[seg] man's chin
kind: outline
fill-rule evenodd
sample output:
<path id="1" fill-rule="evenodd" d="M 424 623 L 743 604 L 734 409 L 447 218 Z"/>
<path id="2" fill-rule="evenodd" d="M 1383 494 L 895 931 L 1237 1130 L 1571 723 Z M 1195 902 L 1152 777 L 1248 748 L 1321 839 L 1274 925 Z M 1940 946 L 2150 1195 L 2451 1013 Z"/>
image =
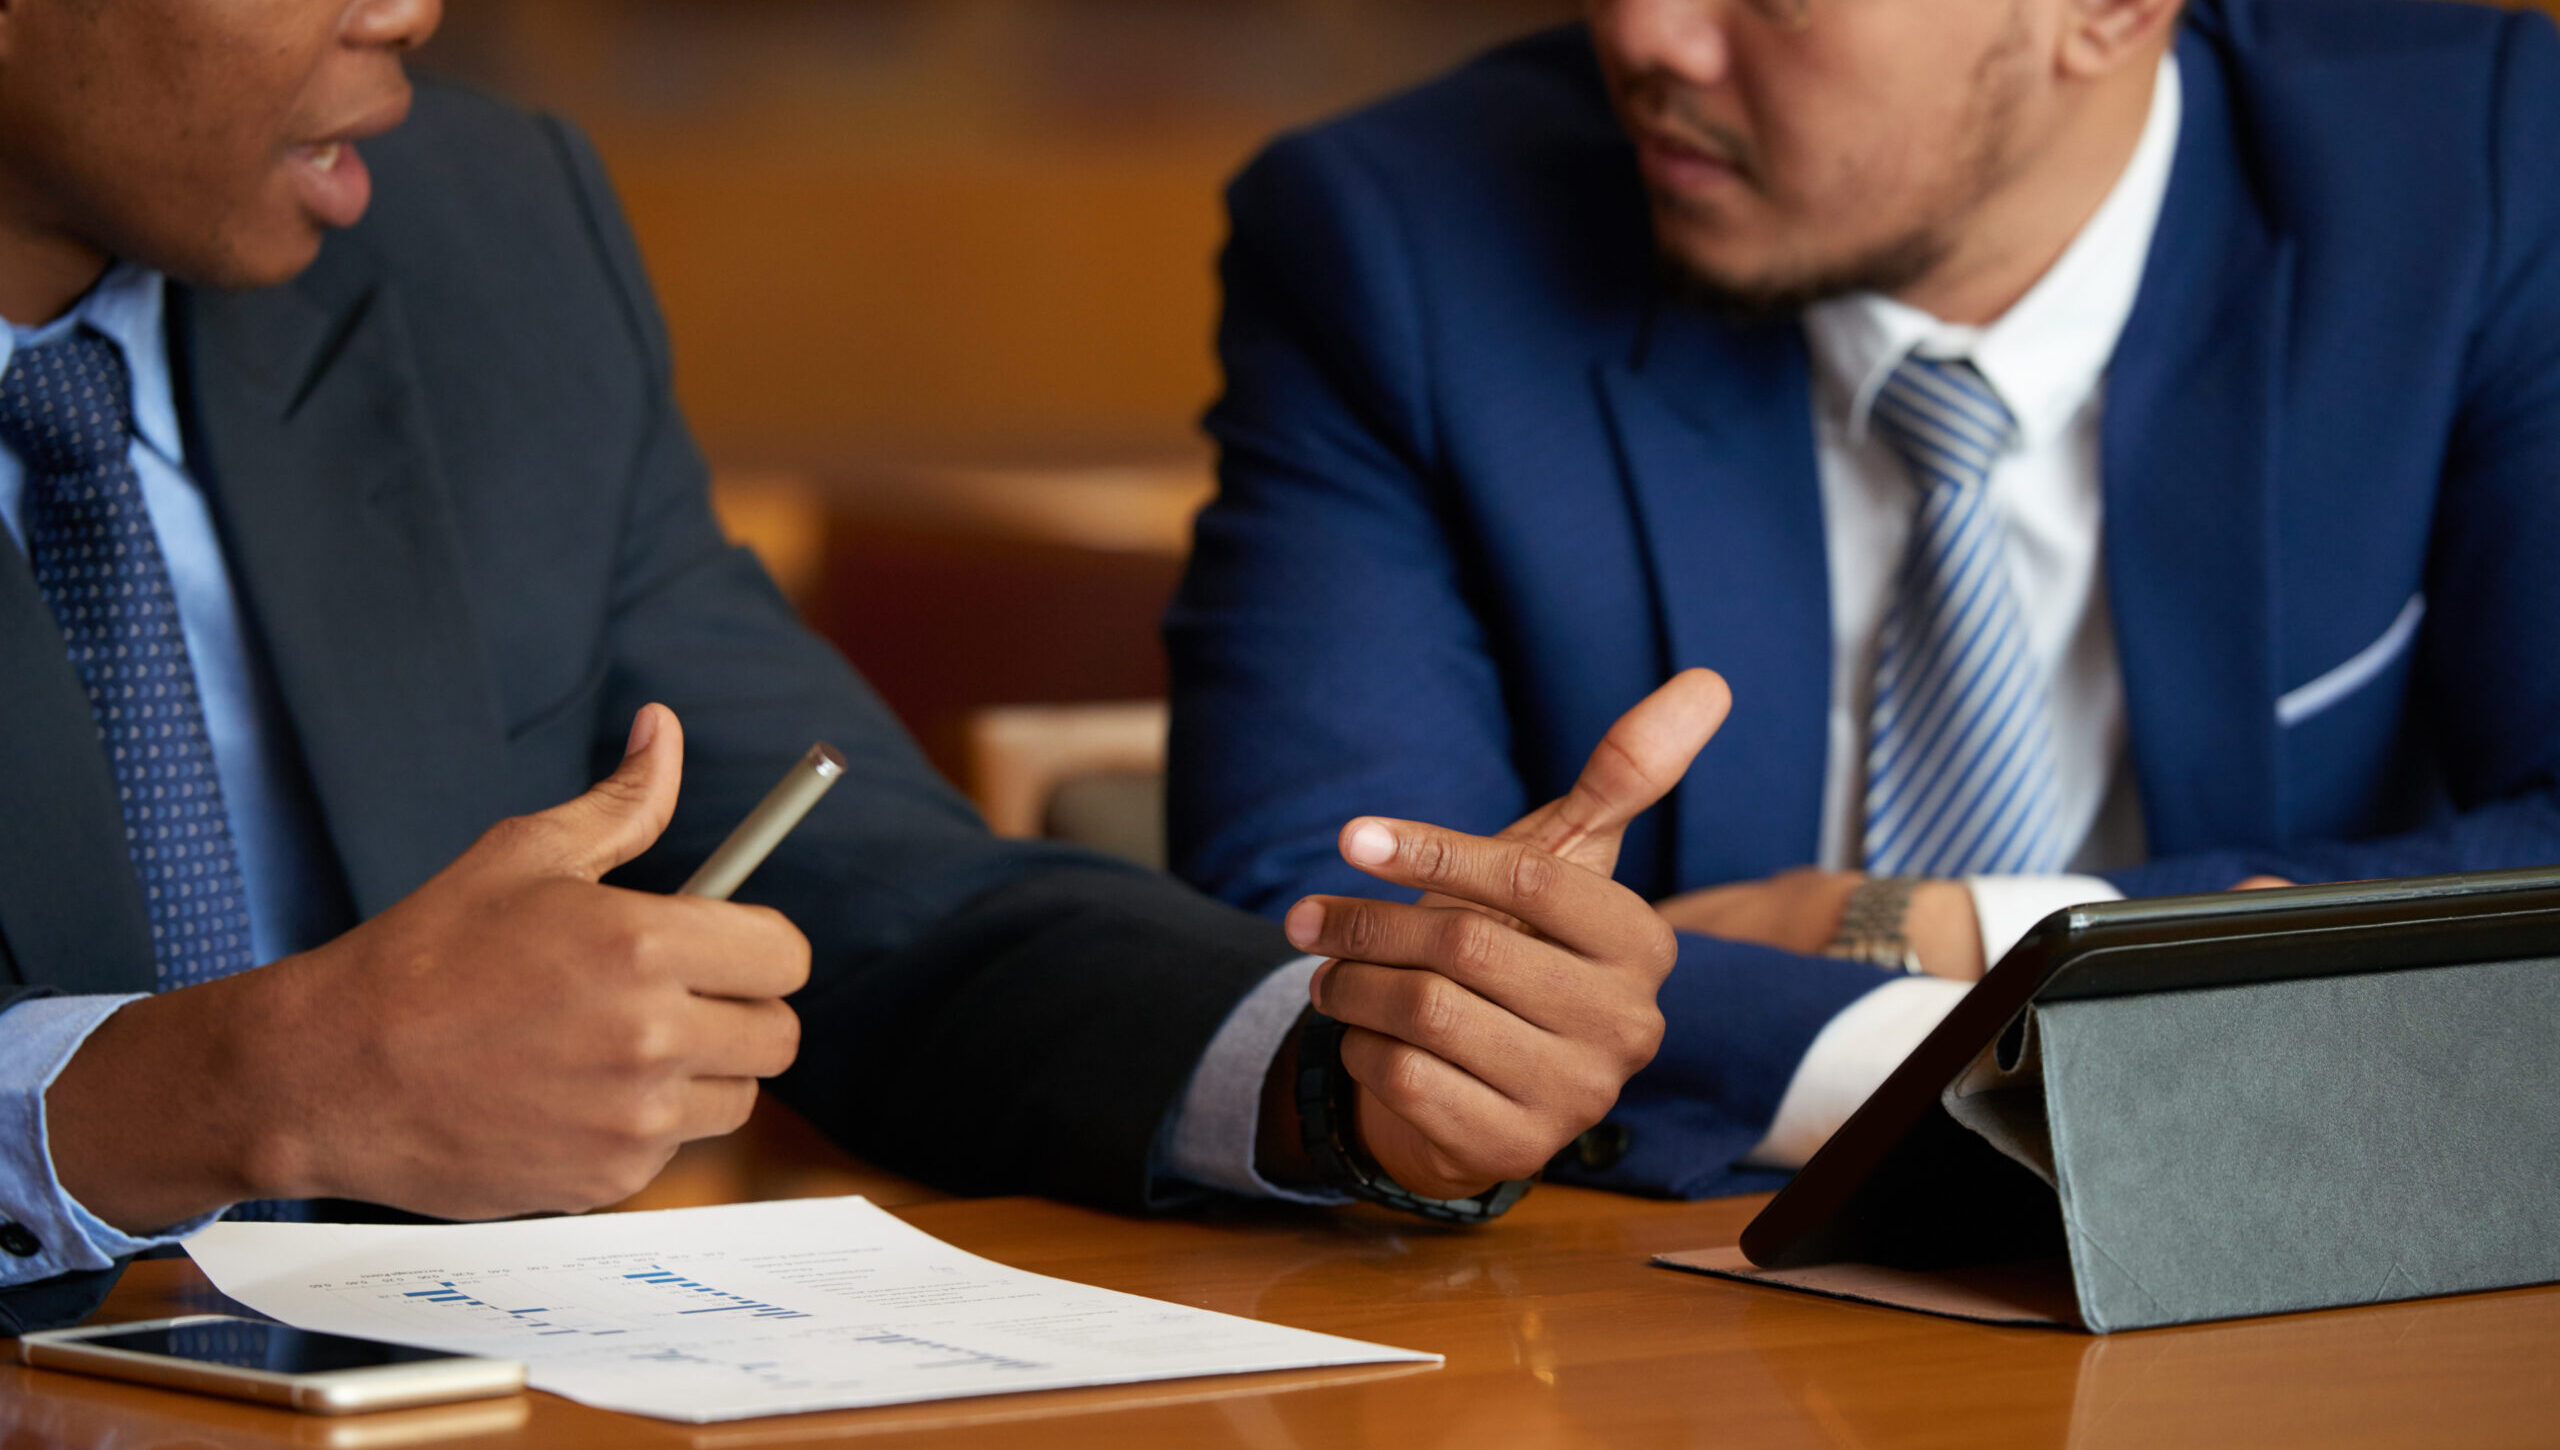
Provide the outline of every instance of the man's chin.
<path id="1" fill-rule="evenodd" d="M 1796 280 L 1766 276 L 1734 277 L 1702 269 L 1674 251 L 1663 251 L 1660 263 L 1669 295 L 1680 305 L 1695 308 L 1737 325 L 1754 325 L 1790 319 L 1816 303 L 1863 289 L 1853 283 L 1811 278 Z"/>
<path id="2" fill-rule="evenodd" d="M 317 259 L 326 233 L 322 228 L 305 225 L 284 234 L 259 238 L 255 244 L 235 246 L 213 256 L 186 260 L 161 268 L 174 278 L 198 286 L 227 291 L 257 291 L 282 285 L 303 274 Z"/>
<path id="3" fill-rule="evenodd" d="M 1824 300 L 1859 293 L 1896 294 L 1925 279 L 1944 258 L 1946 250 L 1932 235 L 1915 234 L 1835 262 L 1794 260 L 1743 267 L 1704 254 L 1704 249 L 1667 234 L 1659 237 L 1659 256 L 1670 294 L 1678 301 L 1741 324 L 1787 319 Z"/>

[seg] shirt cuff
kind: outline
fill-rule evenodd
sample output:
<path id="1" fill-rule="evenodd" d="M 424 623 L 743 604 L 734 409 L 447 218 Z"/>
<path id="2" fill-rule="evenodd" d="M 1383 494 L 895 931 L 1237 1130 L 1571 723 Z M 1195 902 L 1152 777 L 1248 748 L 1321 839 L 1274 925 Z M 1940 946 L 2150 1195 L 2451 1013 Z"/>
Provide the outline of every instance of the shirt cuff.
<path id="1" fill-rule="evenodd" d="M 109 1268 L 117 1261 L 188 1236 L 220 1216 L 210 1215 L 150 1236 L 130 1236 L 96 1217 L 64 1188 L 53 1170 L 45 1109 L 45 1094 L 62 1069 L 107 1016 L 138 996 L 54 996 L 25 1000 L 0 1014 L 0 1212 L 33 1239 L 37 1251 L 26 1256 L 0 1255 L 0 1287 Z"/>
<path id="2" fill-rule="evenodd" d="M 1971 876 L 1964 881 L 1972 896 L 1983 943 L 1985 968 L 1996 965 L 2032 928 L 2053 912 L 2077 905 L 2123 899 L 2123 893 L 2101 878 L 2075 875 Z"/>
<path id="3" fill-rule="evenodd" d="M 1966 994 L 1970 985 L 1928 975 L 1894 977 L 1840 1011 L 1815 1036 L 1789 1083 L 1766 1136 L 1744 1161 L 1750 1166 L 1793 1170 L 1807 1161 Z"/>
<path id="4" fill-rule="evenodd" d="M 1308 955 L 1283 964 L 1236 1005 L 1213 1038 L 1187 1086 L 1171 1128 L 1165 1157 L 1172 1173 L 1194 1184 L 1241 1195 L 1326 1205 L 1349 1202 L 1343 1195 L 1283 1189 L 1264 1180 L 1255 1167 L 1263 1087 L 1273 1060 L 1310 1000 L 1312 978 L 1322 959 Z"/>

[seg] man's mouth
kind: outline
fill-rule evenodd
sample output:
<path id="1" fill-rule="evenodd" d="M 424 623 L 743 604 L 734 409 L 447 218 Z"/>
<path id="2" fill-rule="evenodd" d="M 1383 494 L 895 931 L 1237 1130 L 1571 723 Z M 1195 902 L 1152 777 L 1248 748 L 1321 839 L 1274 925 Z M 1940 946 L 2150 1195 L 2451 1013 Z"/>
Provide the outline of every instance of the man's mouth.
<path id="1" fill-rule="evenodd" d="M 1740 166 L 1732 148 L 1717 143 L 1711 139 L 1701 139 L 1682 133 L 1656 131 L 1640 135 L 1639 144 L 1650 149 L 1657 149 L 1678 159 L 1707 162 L 1738 170 Z"/>
<path id="2" fill-rule="evenodd" d="M 1714 138 L 1647 128 L 1633 132 L 1641 167 L 1651 189 L 1684 197 L 1753 183 L 1751 170 L 1739 149 Z"/>
<path id="3" fill-rule="evenodd" d="M 322 225 L 334 229 L 348 228 L 360 220 L 371 199 L 371 176 L 356 148 L 345 139 L 331 139 L 292 147 L 288 154 L 298 193 L 308 214 Z"/>
<path id="4" fill-rule="evenodd" d="M 311 217 L 325 227 L 341 229 L 355 225 L 369 205 L 372 188 L 371 175 L 355 143 L 388 132 L 405 119 L 411 98 L 404 84 L 395 97 L 353 121 L 289 148 L 286 154 L 301 199 Z"/>

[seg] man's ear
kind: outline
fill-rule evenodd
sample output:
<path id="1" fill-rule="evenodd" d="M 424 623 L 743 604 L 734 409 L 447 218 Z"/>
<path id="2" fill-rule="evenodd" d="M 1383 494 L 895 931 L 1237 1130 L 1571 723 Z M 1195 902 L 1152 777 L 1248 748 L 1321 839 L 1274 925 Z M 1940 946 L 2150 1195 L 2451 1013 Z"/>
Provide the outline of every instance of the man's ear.
<path id="1" fill-rule="evenodd" d="M 2065 0 L 2064 32 L 2058 61 L 2066 74 L 2082 79 L 2095 79 L 2135 62 L 2150 63 L 2162 52 L 2184 0 Z"/>

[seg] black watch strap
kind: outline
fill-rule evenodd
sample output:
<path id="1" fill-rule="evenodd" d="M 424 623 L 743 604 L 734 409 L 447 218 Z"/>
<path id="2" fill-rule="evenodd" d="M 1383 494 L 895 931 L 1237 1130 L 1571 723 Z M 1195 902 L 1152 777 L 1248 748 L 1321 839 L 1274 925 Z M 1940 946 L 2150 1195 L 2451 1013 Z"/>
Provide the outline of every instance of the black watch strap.
<path id="1" fill-rule="evenodd" d="M 1498 1218 L 1526 1195 L 1531 1185 L 1527 1180 L 1504 1181 L 1476 1197 L 1446 1200 L 1421 1197 L 1397 1184 L 1365 1149 L 1356 1130 L 1357 1084 L 1341 1063 L 1340 1048 L 1345 1029 L 1342 1023 L 1309 1009 L 1301 1019 L 1296 1061 L 1296 1097 L 1303 1147 L 1325 1187 L 1439 1222 L 1474 1224 Z"/>

